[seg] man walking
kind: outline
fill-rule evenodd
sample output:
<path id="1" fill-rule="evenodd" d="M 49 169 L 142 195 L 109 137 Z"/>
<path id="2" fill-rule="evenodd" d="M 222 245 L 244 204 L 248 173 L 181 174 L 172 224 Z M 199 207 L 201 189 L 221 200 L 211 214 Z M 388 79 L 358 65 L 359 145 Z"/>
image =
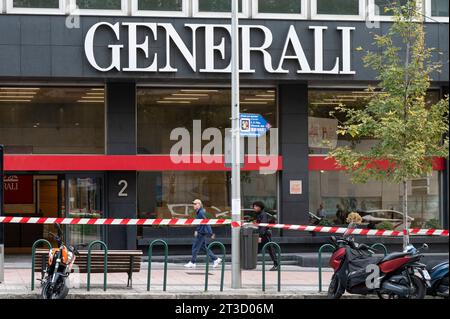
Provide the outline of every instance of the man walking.
<path id="1" fill-rule="evenodd" d="M 207 248 L 206 241 L 207 237 L 213 237 L 213 233 L 210 225 L 199 225 L 196 230 L 194 234 L 195 238 L 192 248 L 192 257 L 189 263 L 185 264 L 184 267 L 189 268 L 195 268 L 196 264 L 197 256 L 200 250 L 205 251 L 207 255 L 213 262 L 213 268 L 216 268 L 223 260 L 214 255 L 212 251 Z M 193 202 L 196 213 L 196 219 L 207 219 L 201 200 L 197 199 L 193 201 Z"/>
<path id="2" fill-rule="evenodd" d="M 264 204 L 258 201 L 253 203 L 253 209 L 256 214 L 256 223 L 269 223 L 268 213 L 264 210 L 265 208 Z M 270 228 L 264 227 L 259 227 L 259 242 L 261 245 L 260 249 L 267 243 L 272 241 Z M 275 251 L 272 245 L 268 247 L 269 253 L 274 265 L 270 270 L 273 271 L 277 270 L 279 263 L 276 257 Z"/>

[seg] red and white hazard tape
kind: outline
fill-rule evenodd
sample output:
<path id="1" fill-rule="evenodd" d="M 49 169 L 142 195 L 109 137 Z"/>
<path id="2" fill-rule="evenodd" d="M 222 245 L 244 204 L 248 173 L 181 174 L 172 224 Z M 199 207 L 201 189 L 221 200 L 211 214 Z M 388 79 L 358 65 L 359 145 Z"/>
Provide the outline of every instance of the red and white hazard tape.
<path id="1" fill-rule="evenodd" d="M 377 236 L 403 236 L 404 231 L 379 230 L 365 229 L 352 229 L 336 227 L 308 226 L 300 225 L 278 224 L 270 224 L 262 223 L 258 224 L 239 222 L 232 222 L 231 220 L 217 219 L 116 219 L 78 218 L 68 218 L 8 217 L 4 216 L 0 218 L 0 224 L 54 224 L 56 223 L 66 225 L 122 225 L 169 226 L 211 225 L 230 225 L 234 228 L 244 225 L 254 225 L 258 227 L 264 227 L 288 230 L 292 230 L 310 232 L 316 232 L 336 234 L 343 234 L 347 232 L 354 235 Z M 410 229 L 410 235 L 437 236 L 449 236 L 449 230 L 425 229 Z"/>
<path id="2" fill-rule="evenodd" d="M 292 225 L 286 224 L 273 224 L 262 223 L 258 224 L 253 224 L 260 227 L 264 227 L 288 230 L 293 230 L 309 232 L 316 232 L 338 234 L 342 234 L 346 233 L 355 235 L 376 236 L 403 236 L 405 231 L 401 231 L 381 230 L 348 228 L 315 226 Z M 410 229 L 410 235 L 437 236 L 449 236 L 449 230 L 425 229 Z M 232 227 L 239 227 L 245 223 L 236 222 L 232 222 Z"/>
<path id="3" fill-rule="evenodd" d="M 41 217 L 43 218 L 21 217 L 4 217 L 0 217 L 0 223 L 11 224 L 56 224 L 54 223 L 69 225 L 147 225 L 151 226 L 166 225 L 176 226 L 189 225 L 223 225 L 230 224 L 231 220 L 209 219 L 116 219 L 78 218 L 49 218 Z"/>

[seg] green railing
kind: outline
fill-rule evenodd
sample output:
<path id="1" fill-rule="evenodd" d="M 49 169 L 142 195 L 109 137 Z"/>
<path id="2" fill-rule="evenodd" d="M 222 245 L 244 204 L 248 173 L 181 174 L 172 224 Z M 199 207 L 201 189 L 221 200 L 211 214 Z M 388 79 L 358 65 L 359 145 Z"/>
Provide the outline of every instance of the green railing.
<path id="1" fill-rule="evenodd" d="M 151 269 L 153 252 L 153 248 L 156 244 L 160 244 L 164 246 L 164 274 L 163 287 L 163 291 L 166 291 L 167 281 L 167 273 L 168 251 L 168 243 L 163 240 L 158 239 L 151 242 L 148 249 L 148 264 L 147 285 L 147 291 L 150 291 L 151 281 Z"/>
<path id="2" fill-rule="evenodd" d="M 319 292 L 322 292 L 322 253 L 325 248 L 331 248 L 333 252 L 335 250 L 335 246 L 334 246 L 330 244 L 324 244 L 319 248 L 318 257 L 318 266 L 319 284 Z"/>
<path id="3" fill-rule="evenodd" d="M 36 249 L 39 244 L 44 243 L 48 246 L 49 250 L 53 249 L 52 248 L 52 246 L 50 242 L 44 239 L 40 239 L 36 241 L 35 241 L 32 247 L 32 259 L 31 278 L 31 290 L 33 291 L 35 287 L 34 283 L 35 277 L 35 272 L 34 274 L 35 266 L 35 257 Z M 42 266 L 42 274 L 44 271 L 45 261 Z"/>
<path id="4" fill-rule="evenodd" d="M 278 273 L 278 292 L 282 291 L 281 290 L 281 248 L 277 243 L 273 242 L 268 242 L 263 246 L 262 251 L 262 259 L 263 263 L 262 270 L 262 291 L 265 291 L 265 256 L 267 247 L 272 246 L 276 247 L 277 253 L 277 259 L 278 265 L 277 269 Z"/>
<path id="5" fill-rule="evenodd" d="M 216 241 L 209 244 L 207 248 L 210 250 L 215 246 L 219 246 L 221 248 L 222 254 L 221 276 L 221 280 L 220 289 L 221 293 L 223 291 L 224 281 L 225 262 L 226 258 L 226 249 L 224 245 L 220 242 Z M 206 258 L 206 262 L 205 281 L 205 291 L 209 290 L 208 289 L 209 266 L 209 257 L 207 254 Z"/>
<path id="6" fill-rule="evenodd" d="M 107 289 L 107 282 L 108 262 L 108 249 L 107 244 L 102 241 L 98 240 L 90 243 L 88 247 L 87 268 L 87 291 L 90 291 L 90 284 L 91 264 L 91 253 L 92 247 L 96 244 L 100 244 L 104 249 L 104 291 L 108 290 Z"/>

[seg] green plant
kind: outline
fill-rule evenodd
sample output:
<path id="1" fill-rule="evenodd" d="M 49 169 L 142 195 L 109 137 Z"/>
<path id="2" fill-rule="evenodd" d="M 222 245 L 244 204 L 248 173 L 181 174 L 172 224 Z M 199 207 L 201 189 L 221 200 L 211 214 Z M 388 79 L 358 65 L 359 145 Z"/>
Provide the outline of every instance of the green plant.
<path id="1" fill-rule="evenodd" d="M 414 228 L 422 228 L 425 222 L 426 221 L 422 218 L 415 218 L 414 221 L 411 222 L 411 226 L 409 227 Z"/>
<path id="2" fill-rule="evenodd" d="M 440 221 L 436 219 L 431 219 L 426 222 L 424 226 L 427 229 L 440 229 L 442 227 Z"/>
<path id="3" fill-rule="evenodd" d="M 375 225 L 375 228 L 379 230 L 394 230 L 394 225 L 391 223 L 386 221 L 382 221 L 384 222 L 381 222 Z"/>
<path id="4" fill-rule="evenodd" d="M 403 193 L 408 194 L 408 180 L 425 176 L 433 171 L 433 156 L 448 158 L 449 141 L 448 136 L 449 124 L 448 120 L 449 102 L 448 96 L 432 105 L 427 105 L 427 96 L 433 73 L 440 72 L 443 63 L 434 61 L 435 49 L 426 47 L 425 27 L 416 8 L 416 1 L 409 0 L 405 5 L 397 5 L 392 8 L 394 22 L 384 34 L 376 34 L 374 38 L 376 50 L 367 53 L 363 59 L 366 66 L 377 72 L 378 88 L 368 87 L 366 107 L 359 109 L 341 104 L 335 110 L 346 119 L 339 125 L 337 133 L 357 141 L 370 139 L 374 142 L 369 149 L 363 151 L 347 146 L 340 146 L 330 152 L 329 156 L 335 158 L 340 166 L 346 168 L 353 182 L 365 183 L 372 179 L 383 180 L 403 185 Z M 403 196 L 402 207 L 405 224 L 408 217 L 407 196 Z M 404 237 L 404 248 L 409 243 L 408 232 Z"/>

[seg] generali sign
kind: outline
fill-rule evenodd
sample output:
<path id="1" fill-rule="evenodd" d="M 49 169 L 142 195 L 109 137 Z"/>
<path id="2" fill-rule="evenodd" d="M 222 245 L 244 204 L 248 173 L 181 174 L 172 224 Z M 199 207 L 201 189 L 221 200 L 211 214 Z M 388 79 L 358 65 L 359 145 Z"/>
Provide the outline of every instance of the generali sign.
<path id="1" fill-rule="evenodd" d="M 201 24 L 184 23 L 184 28 L 189 31 L 191 40 L 187 44 L 171 23 L 119 22 L 113 24 L 106 22 L 99 22 L 92 26 L 86 34 L 84 48 L 87 59 L 92 67 L 101 72 L 108 72 L 114 70 L 122 72 L 162 72 L 173 73 L 178 71 L 176 63 L 171 53 L 174 49 L 178 50 L 193 72 L 208 73 L 231 73 L 231 65 L 222 68 L 217 65 L 219 60 L 228 61 L 225 48 L 226 41 L 230 42 L 231 32 L 231 25 Z M 252 66 L 252 53 L 257 52 L 262 54 L 265 72 L 276 74 L 285 74 L 290 72 L 286 67 L 286 61 L 293 61 L 298 65 L 297 74 L 337 74 L 350 75 L 356 72 L 352 70 L 351 59 L 351 37 L 355 27 L 339 26 L 335 29 L 341 34 L 341 41 L 340 54 L 327 59 L 327 65 L 333 65 L 328 69 L 324 67 L 324 35 L 327 31 L 328 26 L 310 26 L 306 31 L 311 32 L 314 39 L 314 61 L 308 60 L 299 34 L 294 25 L 290 26 L 284 37 L 284 48 L 273 57 L 271 51 L 274 40 L 273 33 L 268 27 L 261 25 L 241 25 L 241 50 L 242 54 L 241 67 L 241 73 L 255 73 L 256 71 Z M 95 41 L 96 35 L 100 32 L 110 32 L 118 42 L 104 47 L 109 57 L 109 65 L 100 65 L 96 58 L 94 47 L 98 47 Z M 200 34 L 205 38 L 200 42 L 205 44 L 201 49 L 205 58 L 199 62 L 197 42 Z M 263 34 L 262 44 L 255 46 L 251 36 L 257 32 Z M 165 46 L 165 57 L 158 56 L 156 47 Z M 138 58 L 141 54 L 146 57 L 145 66 L 138 65 Z M 121 54 L 123 50 L 128 50 L 128 59 L 124 61 Z M 121 28 L 126 28 L 127 39 L 121 38 Z M 138 42 L 138 32 L 145 32 L 145 36 Z M 164 33 L 164 38 L 158 38 L 161 29 Z M 152 49 L 149 40 L 158 44 Z M 217 34 L 225 31 L 229 38 Z"/>

